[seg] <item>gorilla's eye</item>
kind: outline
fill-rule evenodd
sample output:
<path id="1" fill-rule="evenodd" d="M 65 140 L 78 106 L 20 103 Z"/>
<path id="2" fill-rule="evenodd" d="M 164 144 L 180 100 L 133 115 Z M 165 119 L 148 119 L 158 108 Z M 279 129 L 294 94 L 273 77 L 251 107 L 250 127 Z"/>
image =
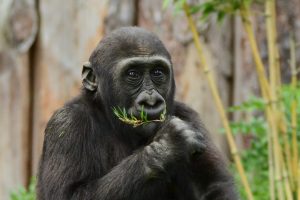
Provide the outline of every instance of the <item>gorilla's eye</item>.
<path id="1" fill-rule="evenodd" d="M 151 74 L 153 75 L 151 76 L 158 77 L 162 77 L 164 74 L 163 70 L 158 68 L 156 69 L 154 69 Z"/>
<path id="2" fill-rule="evenodd" d="M 128 70 L 127 73 L 128 78 L 133 79 L 131 80 L 136 80 L 140 78 L 140 75 L 138 71 L 134 70 L 130 69 L 132 70 Z"/>

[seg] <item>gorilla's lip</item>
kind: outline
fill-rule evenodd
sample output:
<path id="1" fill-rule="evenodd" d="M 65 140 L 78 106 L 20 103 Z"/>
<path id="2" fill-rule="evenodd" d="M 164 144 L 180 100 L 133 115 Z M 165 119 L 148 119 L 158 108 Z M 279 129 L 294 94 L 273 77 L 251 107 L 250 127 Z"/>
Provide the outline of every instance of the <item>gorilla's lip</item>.
<path id="1" fill-rule="evenodd" d="M 141 113 L 142 111 L 146 114 L 147 118 L 147 120 L 156 120 L 160 119 L 161 115 L 164 111 L 166 107 L 166 105 L 165 104 L 161 104 L 161 105 L 153 107 L 148 107 L 138 108 L 134 107 L 132 114 L 137 118 L 139 118 L 141 117 Z"/>

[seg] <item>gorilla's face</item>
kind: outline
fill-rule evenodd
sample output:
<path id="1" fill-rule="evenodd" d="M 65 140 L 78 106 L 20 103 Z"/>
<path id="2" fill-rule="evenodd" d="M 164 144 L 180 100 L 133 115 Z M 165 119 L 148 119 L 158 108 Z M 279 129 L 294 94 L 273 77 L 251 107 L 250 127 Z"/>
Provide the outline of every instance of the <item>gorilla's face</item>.
<path id="1" fill-rule="evenodd" d="M 166 111 L 167 114 L 172 111 L 175 86 L 172 65 L 170 55 L 160 40 L 153 34 L 140 28 L 122 28 L 112 33 L 101 41 L 90 57 L 90 62 L 94 69 L 95 73 L 95 79 L 98 80 L 98 87 L 97 92 L 106 109 L 110 119 L 114 120 L 117 118 L 111 115 L 113 107 L 118 107 L 126 110 L 128 116 L 132 115 L 139 119 L 142 111 L 147 114 L 147 119 L 152 120 L 159 119 L 162 113 Z"/>
<path id="2" fill-rule="evenodd" d="M 119 104 L 117 106 L 126 108 L 127 114 L 135 117 L 139 119 L 142 111 L 146 113 L 149 120 L 159 119 L 161 114 L 167 109 L 166 100 L 170 94 L 172 83 L 171 85 L 172 76 L 171 63 L 166 58 L 159 56 L 144 56 L 140 57 L 133 57 L 124 59 L 119 63 L 117 64 L 114 76 L 115 78 L 114 82 L 116 83 L 115 88 L 118 88 L 118 100 Z"/>

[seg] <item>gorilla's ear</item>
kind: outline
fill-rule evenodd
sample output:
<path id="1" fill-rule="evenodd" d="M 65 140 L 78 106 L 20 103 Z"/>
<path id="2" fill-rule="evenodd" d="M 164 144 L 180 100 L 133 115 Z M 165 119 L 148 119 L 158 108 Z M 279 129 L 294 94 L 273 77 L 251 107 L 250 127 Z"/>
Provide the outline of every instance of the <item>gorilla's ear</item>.
<path id="1" fill-rule="evenodd" d="M 85 88 L 91 91 L 95 91 L 97 88 L 97 84 L 96 77 L 93 70 L 90 62 L 87 62 L 83 64 L 82 75 L 82 82 Z"/>

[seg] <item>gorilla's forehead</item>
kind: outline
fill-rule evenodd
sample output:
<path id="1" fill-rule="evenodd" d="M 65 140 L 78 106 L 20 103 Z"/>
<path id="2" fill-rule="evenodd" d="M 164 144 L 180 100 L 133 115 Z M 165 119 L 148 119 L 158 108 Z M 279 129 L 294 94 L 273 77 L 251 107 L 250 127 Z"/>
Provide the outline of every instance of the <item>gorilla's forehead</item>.
<path id="1" fill-rule="evenodd" d="M 150 62 L 156 59 L 166 63 L 166 65 L 171 66 L 171 57 L 164 45 L 156 35 L 144 29 L 135 27 L 126 27 L 115 30 L 111 33 L 103 38 L 98 45 L 91 55 L 90 60 L 93 64 L 97 64 L 102 67 L 111 67 L 120 62 L 122 62 L 122 66 L 126 65 L 126 63 L 142 61 L 145 62 Z"/>
<path id="2" fill-rule="evenodd" d="M 139 37 L 131 37 L 119 38 L 119 40 L 116 40 L 112 46 L 111 46 L 114 50 L 118 50 L 120 54 L 119 55 L 123 57 L 140 56 L 146 56 L 163 55 L 168 56 L 168 53 L 161 41 L 154 37 L 155 38 L 145 35 L 147 36 Z"/>
<path id="3" fill-rule="evenodd" d="M 160 53 L 160 54 L 165 53 L 167 53 L 165 47 L 159 38 L 153 33 L 146 30 L 142 28 L 134 27 L 124 27 L 114 31 L 103 40 L 105 45 L 106 42 L 108 48 L 112 48 L 114 49 L 119 48 L 120 51 L 126 52 L 131 55 L 152 55 Z"/>

